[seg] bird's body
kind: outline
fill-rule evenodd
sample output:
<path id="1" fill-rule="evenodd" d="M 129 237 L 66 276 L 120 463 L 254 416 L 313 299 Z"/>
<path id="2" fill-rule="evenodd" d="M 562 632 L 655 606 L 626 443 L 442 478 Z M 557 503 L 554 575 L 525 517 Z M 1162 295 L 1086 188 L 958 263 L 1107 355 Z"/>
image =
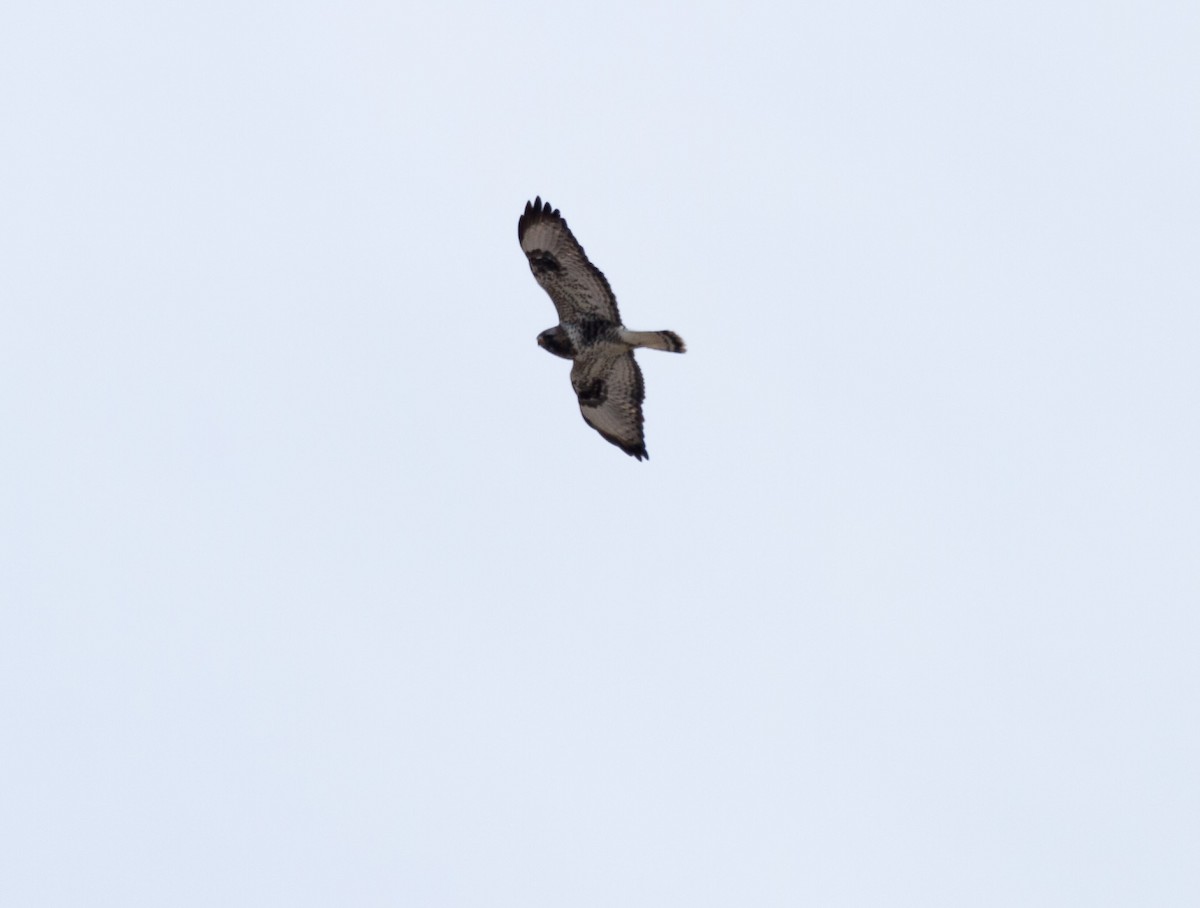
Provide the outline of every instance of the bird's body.
<path id="1" fill-rule="evenodd" d="M 538 198 L 527 205 L 518 225 L 519 240 L 536 280 L 551 297 L 559 316 L 559 325 L 540 333 L 537 343 L 550 353 L 573 361 L 571 380 L 585 421 L 609 441 L 640 461 L 648 457 L 644 441 L 642 404 L 644 397 L 644 383 L 632 351 L 641 347 L 681 353 L 687 349 L 679 335 L 669 331 L 634 332 L 622 325 L 614 294 L 603 274 L 591 263 L 559 213 Z"/>

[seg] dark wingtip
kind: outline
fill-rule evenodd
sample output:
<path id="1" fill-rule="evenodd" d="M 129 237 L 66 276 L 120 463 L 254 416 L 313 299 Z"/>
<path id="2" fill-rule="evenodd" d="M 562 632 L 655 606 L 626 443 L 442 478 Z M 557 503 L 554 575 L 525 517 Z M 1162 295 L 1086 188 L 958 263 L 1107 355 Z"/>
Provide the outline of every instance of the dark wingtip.
<path id="1" fill-rule="evenodd" d="M 621 450 L 628 455 L 640 461 L 649 458 L 644 441 L 636 442 L 627 441 L 593 426 L 600 435 L 607 441 Z"/>
<path id="2" fill-rule="evenodd" d="M 533 202 L 527 202 L 524 212 L 518 222 L 518 234 L 519 242 L 523 240 L 526 229 L 541 218 L 555 219 L 563 222 L 565 227 L 566 222 L 562 218 L 559 210 L 553 209 L 550 203 L 542 201 L 539 194 Z"/>
<path id="3" fill-rule="evenodd" d="M 523 241 L 523 235 L 528 225 L 531 221 L 536 211 L 534 203 L 527 201 L 524 211 L 518 222 L 518 236 L 519 242 Z M 540 196 L 538 202 L 540 207 Z"/>

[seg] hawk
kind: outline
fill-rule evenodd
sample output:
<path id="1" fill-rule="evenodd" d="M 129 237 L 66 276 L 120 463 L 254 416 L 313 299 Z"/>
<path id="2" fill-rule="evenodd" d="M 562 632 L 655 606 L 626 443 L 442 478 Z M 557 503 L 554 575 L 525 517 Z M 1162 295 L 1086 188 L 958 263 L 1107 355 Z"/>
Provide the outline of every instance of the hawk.
<path id="1" fill-rule="evenodd" d="M 631 351 L 641 347 L 677 353 L 686 352 L 683 340 L 673 331 L 634 332 L 623 327 L 613 292 L 603 273 L 590 262 L 561 214 L 538 197 L 526 206 L 518 224 L 518 237 L 535 279 L 549 295 L 558 313 L 559 325 L 540 333 L 536 342 L 548 352 L 573 361 L 570 377 L 584 420 L 604 438 L 638 460 L 648 459 L 643 430 L 644 379 Z"/>

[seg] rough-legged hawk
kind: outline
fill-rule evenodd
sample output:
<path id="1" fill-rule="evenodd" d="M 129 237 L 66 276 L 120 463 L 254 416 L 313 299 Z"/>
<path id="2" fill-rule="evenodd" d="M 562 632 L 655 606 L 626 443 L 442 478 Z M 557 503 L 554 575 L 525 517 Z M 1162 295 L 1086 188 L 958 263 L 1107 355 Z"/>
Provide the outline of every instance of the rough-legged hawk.
<path id="1" fill-rule="evenodd" d="M 559 326 L 543 331 L 537 338 L 538 344 L 552 354 L 572 360 L 571 380 L 584 420 L 610 442 L 638 460 L 648 457 L 644 441 L 642 404 L 644 397 L 643 377 L 631 351 L 643 347 L 682 354 L 686 349 L 683 340 L 672 331 L 639 332 L 627 330 L 621 322 L 614 294 L 602 272 L 592 265 L 560 214 L 539 198 L 528 204 L 518 224 L 518 237 L 536 280 L 551 297 L 559 317 Z"/>

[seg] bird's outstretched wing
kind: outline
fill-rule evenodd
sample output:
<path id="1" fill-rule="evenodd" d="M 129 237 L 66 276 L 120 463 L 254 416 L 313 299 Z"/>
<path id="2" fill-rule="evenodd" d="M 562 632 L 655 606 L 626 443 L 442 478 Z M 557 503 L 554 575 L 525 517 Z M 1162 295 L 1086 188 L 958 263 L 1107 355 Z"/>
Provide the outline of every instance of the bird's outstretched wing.
<path id="1" fill-rule="evenodd" d="M 631 351 L 615 353 L 597 350 L 576 358 L 571 373 L 571 382 L 577 396 L 583 418 L 608 441 L 639 460 L 649 459 L 644 440 L 643 417 L 644 384 L 641 372 Z"/>
<path id="2" fill-rule="evenodd" d="M 518 225 L 519 241 L 537 281 L 553 300 L 561 322 L 593 318 L 621 324 L 615 297 L 602 272 L 591 263 L 559 212 L 539 198 L 527 205 Z"/>

